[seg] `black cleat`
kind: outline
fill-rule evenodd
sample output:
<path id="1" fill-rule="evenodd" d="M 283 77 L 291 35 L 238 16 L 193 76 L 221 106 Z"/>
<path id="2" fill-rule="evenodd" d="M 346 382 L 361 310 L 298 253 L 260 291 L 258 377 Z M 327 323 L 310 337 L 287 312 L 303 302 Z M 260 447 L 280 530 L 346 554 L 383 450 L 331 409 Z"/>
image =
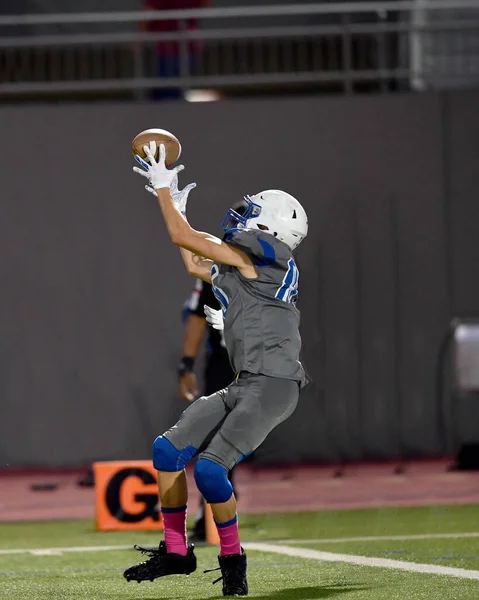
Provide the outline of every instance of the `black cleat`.
<path id="1" fill-rule="evenodd" d="M 178 574 L 183 574 L 188 575 L 196 570 L 197 563 L 193 545 L 189 545 L 187 554 L 184 556 L 177 554 L 167 552 L 165 541 L 161 541 L 158 549 L 149 550 L 136 546 L 134 548 L 149 556 L 149 559 L 136 565 L 131 567 L 124 572 L 124 576 L 128 582 L 132 580 L 139 582 L 144 581 L 152 581 L 157 578 L 169 575 Z"/>
<path id="2" fill-rule="evenodd" d="M 248 593 L 248 587 L 246 575 L 247 565 L 246 555 L 242 547 L 241 554 L 228 555 L 224 556 L 218 556 L 219 568 L 205 571 L 205 573 L 221 569 L 222 576 L 213 582 L 214 584 L 222 580 L 223 588 L 223 596 L 246 596 Z"/>

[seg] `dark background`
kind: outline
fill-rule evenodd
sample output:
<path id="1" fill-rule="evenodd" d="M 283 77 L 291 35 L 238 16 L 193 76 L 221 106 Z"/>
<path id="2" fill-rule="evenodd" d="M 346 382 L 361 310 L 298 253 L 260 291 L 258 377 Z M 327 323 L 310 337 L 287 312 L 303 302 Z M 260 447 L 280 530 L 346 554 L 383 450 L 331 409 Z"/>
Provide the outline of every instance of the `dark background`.
<path id="1" fill-rule="evenodd" d="M 157 205 L 131 170 L 130 142 L 136 133 L 151 126 L 172 130 L 182 140 L 185 169 L 180 183 L 198 182 L 188 205 L 192 225 L 218 234 L 223 212 L 243 195 L 274 187 L 293 193 L 306 207 L 311 232 L 298 251 L 305 365 L 315 381 L 304 391 L 297 413 L 270 436 L 256 456 L 262 462 L 375 459 L 437 456 L 449 451 L 446 438 L 453 433 L 457 442 L 479 440 L 479 402 L 452 397 L 451 410 L 444 411 L 437 387 L 437 356 L 451 317 L 479 314 L 479 202 L 479 92 L 382 97 L 281 99 L 225 101 L 212 104 L 105 104 L 1 107 L 0 113 L 2 181 L 0 232 L 0 465 L 83 465 L 97 459 L 149 458 L 152 439 L 172 424 L 184 406 L 175 396 L 175 371 L 182 343 L 181 307 L 194 282 L 185 273 L 177 250 L 170 244 Z"/>

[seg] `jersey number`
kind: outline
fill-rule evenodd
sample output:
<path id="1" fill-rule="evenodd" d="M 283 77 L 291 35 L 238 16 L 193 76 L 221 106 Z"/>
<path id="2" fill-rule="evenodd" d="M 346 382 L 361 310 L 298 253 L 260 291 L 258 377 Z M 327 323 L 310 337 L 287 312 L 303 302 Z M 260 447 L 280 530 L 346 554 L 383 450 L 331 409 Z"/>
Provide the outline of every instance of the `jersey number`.
<path id="1" fill-rule="evenodd" d="M 294 260 L 291 258 L 288 262 L 288 269 L 283 279 L 282 284 L 274 296 L 280 300 L 293 304 L 295 304 L 297 299 L 298 294 L 299 272 Z"/>
<path id="2" fill-rule="evenodd" d="M 225 292 L 215 284 L 215 280 L 218 276 L 219 272 L 217 264 L 213 264 L 211 272 L 211 278 L 212 288 L 215 296 L 220 304 L 224 318 L 226 317 L 227 309 L 228 309 L 229 301 L 227 296 Z"/>

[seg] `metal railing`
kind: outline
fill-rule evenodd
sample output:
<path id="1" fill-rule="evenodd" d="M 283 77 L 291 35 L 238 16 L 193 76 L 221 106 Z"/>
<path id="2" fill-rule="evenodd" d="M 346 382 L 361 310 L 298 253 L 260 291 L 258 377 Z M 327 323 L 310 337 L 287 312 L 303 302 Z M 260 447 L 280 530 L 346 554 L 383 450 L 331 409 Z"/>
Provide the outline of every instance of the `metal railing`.
<path id="1" fill-rule="evenodd" d="M 479 0 L 417 0 L 400 1 L 299 4 L 171 11 L 103 12 L 80 14 L 47 14 L 0 16 L 0 97 L 27 96 L 68 93 L 115 92 L 130 94 L 155 88 L 181 88 L 267 89 L 273 87 L 305 87 L 350 93 L 363 90 L 430 89 L 479 84 Z M 141 23 L 177 22 L 176 31 L 138 31 Z M 199 28 L 190 26 L 193 19 L 199 19 Z"/>

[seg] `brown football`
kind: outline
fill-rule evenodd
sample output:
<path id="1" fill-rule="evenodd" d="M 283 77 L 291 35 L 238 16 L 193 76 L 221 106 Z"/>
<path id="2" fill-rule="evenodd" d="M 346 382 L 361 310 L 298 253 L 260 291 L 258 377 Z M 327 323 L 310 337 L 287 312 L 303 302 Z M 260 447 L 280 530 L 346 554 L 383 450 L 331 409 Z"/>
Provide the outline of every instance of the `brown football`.
<path id="1" fill-rule="evenodd" d="M 159 156 L 159 145 L 164 143 L 166 152 L 166 165 L 172 165 L 177 161 L 181 153 L 181 145 L 178 139 L 171 133 L 162 129 L 147 129 L 136 135 L 132 142 L 132 154 L 137 154 L 145 160 L 146 156 L 142 146 L 149 145 L 151 141 L 156 143 L 155 154 L 155 159 L 158 160 Z"/>

